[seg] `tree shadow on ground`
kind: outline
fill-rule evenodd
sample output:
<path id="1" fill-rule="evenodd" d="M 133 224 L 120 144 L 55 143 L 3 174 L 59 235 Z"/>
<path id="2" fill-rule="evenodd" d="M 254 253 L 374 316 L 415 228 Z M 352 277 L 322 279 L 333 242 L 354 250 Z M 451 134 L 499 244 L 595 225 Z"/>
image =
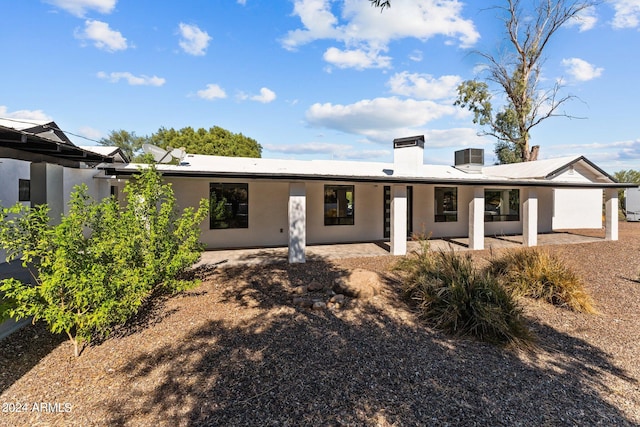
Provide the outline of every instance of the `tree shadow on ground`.
<path id="1" fill-rule="evenodd" d="M 238 313 L 238 318 L 220 316 L 184 334 L 184 338 L 128 362 L 118 373 L 131 379 L 128 393 L 103 404 L 108 405 L 112 425 L 138 425 L 141 421 L 174 426 L 223 425 L 615 425 L 635 425 L 621 411 L 603 398 L 608 380 L 635 381 L 613 364 L 612 357 L 585 341 L 540 324 L 532 325 L 546 345 L 544 351 L 551 363 L 469 340 L 452 339 L 414 322 L 411 316 L 390 315 L 379 302 L 352 301 L 339 311 L 315 310 L 291 306 L 291 291 L 297 285 L 334 279 L 349 274 L 329 262 L 317 261 L 300 265 L 278 264 L 226 268 L 214 280 L 234 283 L 220 295 Z M 390 279 L 386 292 L 398 293 Z M 247 310 L 255 310 L 251 316 L 240 315 Z"/>

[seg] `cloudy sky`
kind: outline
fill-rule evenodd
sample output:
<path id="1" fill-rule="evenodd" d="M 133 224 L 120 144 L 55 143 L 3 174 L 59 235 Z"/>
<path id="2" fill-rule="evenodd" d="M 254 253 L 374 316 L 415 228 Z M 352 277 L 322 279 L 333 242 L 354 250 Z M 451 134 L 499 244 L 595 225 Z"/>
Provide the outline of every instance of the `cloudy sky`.
<path id="1" fill-rule="evenodd" d="M 493 162 L 493 139 L 479 137 L 468 112 L 453 106 L 457 85 L 465 79 L 482 78 L 482 62 L 475 50 L 498 54 L 504 45 L 499 11 L 490 7 L 504 1 L 392 0 L 391 10 L 372 9 L 368 0 L 219 0 L 215 1 L 99 0 L 5 0 L 0 7 L 6 22 L 0 28 L 3 63 L 0 73 L 0 117 L 55 120 L 80 145 L 92 145 L 113 130 L 123 129 L 147 136 L 162 127 L 220 127 L 255 138 L 262 145 L 264 158 L 392 160 L 392 138 L 422 134 L 426 136 L 425 162 L 451 165 L 454 150 L 467 147 L 485 148 L 487 162 Z M 576 119 L 556 118 L 546 121 L 532 133 L 533 143 L 541 145 L 541 159 L 582 153 L 609 172 L 640 167 L 640 87 L 636 81 L 640 71 L 640 0 L 607 0 L 558 32 L 548 49 L 543 66 L 543 87 L 561 81 L 564 95 L 576 96 L 563 110 Z"/>

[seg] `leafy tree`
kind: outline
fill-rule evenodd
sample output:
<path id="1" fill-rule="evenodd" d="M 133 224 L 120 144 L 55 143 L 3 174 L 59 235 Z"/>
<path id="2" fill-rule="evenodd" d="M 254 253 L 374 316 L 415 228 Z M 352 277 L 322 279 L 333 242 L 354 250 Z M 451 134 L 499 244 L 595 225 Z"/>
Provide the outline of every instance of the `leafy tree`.
<path id="1" fill-rule="evenodd" d="M 614 177 L 618 182 L 627 183 L 635 183 L 640 184 L 640 171 L 629 169 L 631 170 L 621 170 L 614 173 Z M 619 189 L 618 194 L 619 206 L 624 215 L 626 216 L 626 201 L 624 189 Z"/>
<path id="2" fill-rule="evenodd" d="M 538 146 L 530 148 L 530 130 L 550 117 L 559 116 L 571 117 L 558 109 L 573 96 L 560 96 L 561 85 L 557 82 L 550 88 L 540 88 L 541 66 L 544 61 L 543 54 L 554 34 L 567 22 L 575 18 L 587 8 L 595 5 L 598 1 L 590 0 L 538 0 L 534 3 L 532 16 L 526 13 L 524 3 L 519 0 L 506 0 L 507 5 L 495 7 L 504 12 L 504 23 L 508 47 L 505 55 L 497 56 L 487 52 L 478 52 L 487 62 L 488 81 L 497 85 L 507 101 L 501 110 L 495 111 L 492 104 L 492 96 L 487 83 L 474 80 L 465 81 L 458 86 L 458 98 L 454 104 L 467 109 L 474 113 L 473 122 L 484 127 L 483 134 L 495 137 L 498 141 L 496 152 L 500 162 L 528 161 L 537 159 Z"/>
<path id="3" fill-rule="evenodd" d="M 104 146 L 116 146 L 122 150 L 127 156 L 130 161 L 139 160 L 139 155 L 143 145 L 146 141 L 148 137 L 141 137 L 136 135 L 135 132 L 130 132 L 121 129 L 119 130 L 114 130 L 110 131 L 109 136 L 98 141 L 98 143 Z"/>
<path id="4" fill-rule="evenodd" d="M 157 292 L 177 292 L 195 284 L 176 279 L 177 275 L 193 264 L 199 258 L 202 248 L 199 242 L 199 225 L 207 214 L 207 201 L 203 200 L 198 210 L 190 207 L 179 213 L 170 185 L 162 185 L 159 173 L 152 166 L 140 172 L 126 187 L 127 203 L 123 209 L 112 197 L 98 202 L 88 197 L 86 185 L 77 186 L 71 196 L 68 215 L 63 215 L 59 225 L 51 225 L 46 204 L 30 208 L 20 204 L 2 209 L 0 219 L 0 246 L 7 250 L 9 260 L 18 258 L 35 271 L 36 284 L 32 285 L 14 279 L 0 280 L 0 289 L 5 295 L 4 314 L 18 319 L 32 316 L 34 321 L 44 320 L 53 333 L 66 333 L 73 345 L 76 357 L 80 352 L 80 347 L 96 336 L 106 336 L 113 328 L 123 324 L 138 311 L 143 302 Z"/>
<path id="5" fill-rule="evenodd" d="M 261 145 L 254 139 L 247 137 L 240 133 L 236 134 L 215 125 L 208 130 L 201 128 L 196 130 L 191 127 L 186 127 L 179 130 L 162 128 L 148 138 L 150 142 L 163 148 L 173 147 L 174 148 L 183 147 L 187 153 L 197 154 L 214 155 L 236 157 L 261 157 L 262 149 Z"/>

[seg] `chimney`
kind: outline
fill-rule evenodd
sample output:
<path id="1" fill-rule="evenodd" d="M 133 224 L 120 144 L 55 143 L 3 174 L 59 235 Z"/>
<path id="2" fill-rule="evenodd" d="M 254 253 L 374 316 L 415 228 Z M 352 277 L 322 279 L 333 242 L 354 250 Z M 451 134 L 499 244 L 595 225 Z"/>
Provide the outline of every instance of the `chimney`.
<path id="1" fill-rule="evenodd" d="M 460 170 L 470 173 L 480 173 L 484 165 L 484 149 L 479 149 L 470 148 L 466 149 L 455 151 L 455 167 Z"/>
<path id="2" fill-rule="evenodd" d="M 394 149 L 394 168 L 396 172 L 400 174 L 417 175 L 421 172 L 424 163 L 423 160 L 424 147 L 425 139 L 423 135 L 393 139 Z"/>

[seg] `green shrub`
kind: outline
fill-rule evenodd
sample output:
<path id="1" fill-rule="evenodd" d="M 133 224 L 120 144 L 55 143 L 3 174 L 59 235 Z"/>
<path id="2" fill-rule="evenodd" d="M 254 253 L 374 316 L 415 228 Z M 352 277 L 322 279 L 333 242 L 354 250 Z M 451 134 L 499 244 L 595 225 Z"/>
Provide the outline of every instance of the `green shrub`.
<path id="1" fill-rule="evenodd" d="M 396 268 L 403 273 L 406 294 L 416 307 L 420 318 L 434 327 L 454 335 L 474 337 L 482 341 L 517 347 L 528 347 L 532 343 L 533 337 L 526 326 L 520 308 L 510 294 L 504 290 L 492 276 L 483 274 L 475 269 L 469 254 L 461 255 L 453 251 L 432 253 L 428 251 L 428 244 L 423 244 L 422 249 L 409 255 L 399 262 Z"/>
<path id="2" fill-rule="evenodd" d="M 191 208 L 178 212 L 170 185 L 162 185 L 159 173 L 151 167 L 143 171 L 127 184 L 127 205 L 122 209 L 112 197 L 98 202 L 88 197 L 86 185 L 78 186 L 71 195 L 68 214 L 62 216 L 59 224 L 52 225 L 45 205 L 29 208 L 20 204 L 2 209 L 0 219 L 0 245 L 7 250 L 9 260 L 17 258 L 22 260 L 24 265 L 34 265 L 36 285 L 27 284 L 14 279 L 0 280 L 0 291 L 6 296 L 0 317 L 7 314 L 17 319 L 32 316 L 35 321 L 43 319 L 54 333 L 66 333 L 74 346 L 74 353 L 79 356 L 79 347 L 95 336 L 106 336 L 113 328 L 125 323 L 155 291 L 175 293 L 194 283 L 175 280 L 176 276 L 194 263 L 199 257 L 202 249 L 198 241 L 200 232 L 199 226 L 207 212 L 206 199 L 197 211 Z"/>
<path id="3" fill-rule="evenodd" d="M 503 286 L 518 296 L 523 296 L 543 300 L 552 304 L 565 307 L 578 312 L 592 313 L 596 312 L 593 301 L 585 289 L 582 281 L 576 273 L 572 270 L 560 259 L 547 251 L 537 248 L 526 248 L 507 252 L 499 258 L 492 260 L 489 269 L 492 274 L 496 275 Z"/>

